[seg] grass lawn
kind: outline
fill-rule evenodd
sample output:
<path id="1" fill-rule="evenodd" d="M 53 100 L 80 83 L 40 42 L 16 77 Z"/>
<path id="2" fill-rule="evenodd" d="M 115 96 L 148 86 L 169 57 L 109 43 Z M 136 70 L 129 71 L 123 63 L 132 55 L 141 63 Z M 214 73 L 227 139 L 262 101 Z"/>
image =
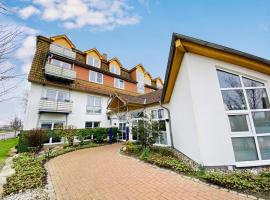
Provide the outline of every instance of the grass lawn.
<path id="1" fill-rule="evenodd" d="M 3 163 L 6 158 L 7 157 L 10 150 L 12 148 L 16 146 L 18 142 L 18 138 L 12 138 L 14 139 L 0 140 L 0 164 Z"/>

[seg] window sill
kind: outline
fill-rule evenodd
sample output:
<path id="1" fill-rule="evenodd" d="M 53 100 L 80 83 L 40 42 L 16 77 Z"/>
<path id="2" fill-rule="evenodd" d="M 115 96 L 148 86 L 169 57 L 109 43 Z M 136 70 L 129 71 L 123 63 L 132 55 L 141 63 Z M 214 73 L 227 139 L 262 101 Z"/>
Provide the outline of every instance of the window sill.
<path id="1" fill-rule="evenodd" d="M 260 160 L 258 161 L 249 161 L 237 162 L 236 161 L 235 166 L 240 168 L 243 167 L 252 167 L 261 166 L 270 165 L 270 160 Z"/>

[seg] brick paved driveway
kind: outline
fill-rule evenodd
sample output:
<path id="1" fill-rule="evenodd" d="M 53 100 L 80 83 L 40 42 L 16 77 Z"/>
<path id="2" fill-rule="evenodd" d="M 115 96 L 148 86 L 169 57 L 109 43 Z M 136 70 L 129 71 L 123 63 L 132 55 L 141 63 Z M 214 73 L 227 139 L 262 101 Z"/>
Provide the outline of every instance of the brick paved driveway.
<path id="1" fill-rule="evenodd" d="M 160 169 L 128 157 L 119 155 L 120 144 L 115 144 L 101 147 L 86 149 L 66 154 L 55 158 L 49 161 L 48 165 L 49 171 L 53 184 L 56 193 L 57 199 L 68 199 L 72 200 L 81 199 L 89 200 L 94 199 L 105 199 L 112 200 L 131 199 L 148 200 L 155 199 L 169 200 L 173 199 L 178 200 L 182 199 L 189 200 L 211 200 L 209 199 L 223 200 L 244 199 L 237 195 L 186 179 L 181 176 L 166 170 Z"/>

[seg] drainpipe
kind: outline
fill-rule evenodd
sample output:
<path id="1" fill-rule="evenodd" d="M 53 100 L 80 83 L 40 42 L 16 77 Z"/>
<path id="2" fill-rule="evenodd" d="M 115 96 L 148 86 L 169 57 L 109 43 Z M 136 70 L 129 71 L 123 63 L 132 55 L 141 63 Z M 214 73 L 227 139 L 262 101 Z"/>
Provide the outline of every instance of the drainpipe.
<path id="1" fill-rule="evenodd" d="M 161 101 L 159 101 L 160 106 L 166 110 L 168 114 L 169 122 L 170 137 L 171 143 L 172 148 L 174 148 L 173 136 L 172 132 L 171 123 L 171 119 L 170 110 L 166 107 L 162 105 Z"/>

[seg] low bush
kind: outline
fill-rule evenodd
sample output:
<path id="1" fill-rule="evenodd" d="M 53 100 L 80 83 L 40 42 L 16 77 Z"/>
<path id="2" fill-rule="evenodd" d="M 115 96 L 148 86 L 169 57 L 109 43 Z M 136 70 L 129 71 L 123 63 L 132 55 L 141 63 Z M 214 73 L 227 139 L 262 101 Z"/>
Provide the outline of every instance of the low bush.
<path id="1" fill-rule="evenodd" d="M 12 193 L 16 193 L 20 191 L 23 191 L 27 189 L 31 189 L 40 187 L 44 186 L 46 179 L 46 172 L 43 165 L 44 159 L 42 158 L 35 158 L 33 154 L 28 153 L 24 153 L 22 154 L 21 154 L 17 157 L 13 159 L 13 167 L 15 170 L 15 174 L 7 178 L 7 182 L 3 187 L 4 191 L 4 195 L 7 195 Z"/>
<path id="2" fill-rule="evenodd" d="M 248 192 L 257 192 L 268 193 L 269 195 L 270 189 L 270 182 L 269 173 L 263 172 L 257 175 L 254 174 L 248 171 L 244 171 L 242 170 L 240 171 L 227 172 L 215 171 L 207 171 L 200 177 L 211 183 L 222 186 L 227 188 L 232 189 Z"/>
<path id="3" fill-rule="evenodd" d="M 146 161 L 153 164 L 157 165 L 157 166 L 169 169 L 171 169 L 177 172 L 188 173 L 192 172 L 192 168 L 190 166 L 183 162 L 173 157 L 169 156 L 164 156 L 160 154 L 156 153 L 152 153 L 148 155 L 150 156 L 145 157 L 145 161 Z"/>
<path id="4" fill-rule="evenodd" d="M 93 132 L 94 142 L 99 144 L 107 141 L 108 133 L 108 128 L 96 128 L 92 129 Z"/>

